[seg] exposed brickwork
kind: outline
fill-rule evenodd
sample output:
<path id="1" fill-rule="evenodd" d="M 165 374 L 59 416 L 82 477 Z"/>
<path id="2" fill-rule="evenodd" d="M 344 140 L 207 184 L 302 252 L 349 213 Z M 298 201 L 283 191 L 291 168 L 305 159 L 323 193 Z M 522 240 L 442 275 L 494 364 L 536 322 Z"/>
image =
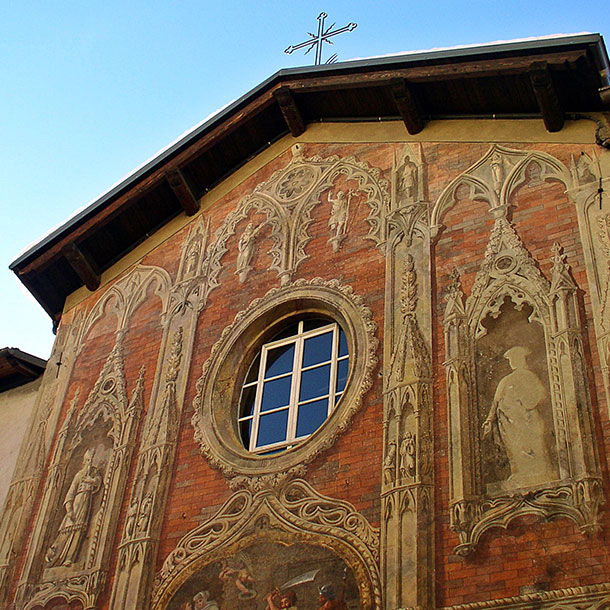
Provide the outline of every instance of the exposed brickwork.
<path id="1" fill-rule="evenodd" d="M 571 521 L 542 522 L 531 518 L 516 519 L 508 528 L 488 531 L 474 554 L 466 559 L 451 554 L 459 539 L 449 528 L 449 479 L 447 449 L 447 414 L 442 321 L 450 272 L 458 268 L 465 293 L 469 293 L 485 252 L 493 222 L 486 202 L 461 200 L 442 219 L 446 228 L 435 247 L 433 353 L 436 373 L 434 399 L 436 592 L 438 607 L 518 595 L 525 586 L 539 583 L 551 589 L 607 582 L 610 563 L 610 518 L 604 513 L 603 534 L 587 539 Z M 369 208 L 363 196 L 353 206 L 347 237 L 336 254 L 329 243 L 330 205 L 324 192 L 320 204 L 313 210 L 306 250 L 309 258 L 300 265 L 294 279 L 337 278 L 354 289 L 372 311 L 380 343 L 374 381 L 348 431 L 308 466 L 307 479 L 319 493 L 352 503 L 375 527 L 380 527 L 383 399 L 382 377 L 385 277 L 385 254 L 367 237 Z M 156 567 L 160 568 L 181 537 L 214 514 L 232 493 L 224 476 L 201 456 L 191 425 L 196 384 L 204 364 L 224 328 L 253 301 L 279 285 L 278 273 L 270 270 L 272 241 L 269 226 L 259 233 L 251 272 L 243 285 L 235 273 L 238 238 L 248 222 L 262 223 L 267 218 L 254 212 L 236 226 L 236 234 L 228 240 L 218 287 L 213 290 L 198 320 L 187 387 Z M 575 280 L 582 292 L 582 314 L 586 322 L 585 355 L 590 367 L 590 389 L 599 448 L 610 443 L 610 424 L 606 408 L 583 254 L 574 207 L 559 183 L 544 183 L 533 187 L 523 186 L 514 197 L 513 222 L 523 242 L 548 278 L 550 274 L 553 241 L 563 245 Z M 134 386 L 141 366 L 145 366 L 145 403 L 115 539 L 118 545 L 133 484 L 138 446 L 154 380 L 162 335 L 160 299 L 151 293 L 135 313 L 124 340 L 125 376 L 129 395 Z M 89 394 L 115 341 L 116 318 L 109 311 L 93 326 L 75 363 L 59 426 L 78 387 L 81 405 Z M 422 152 L 428 166 L 428 196 L 433 203 L 449 182 L 480 158 L 489 149 L 487 144 L 453 144 L 425 143 Z M 400 146 L 385 144 L 327 145 L 307 145 L 305 156 L 352 155 L 382 170 L 385 178 L 390 180 L 393 156 Z M 256 172 L 204 213 L 210 220 L 210 240 L 240 199 L 290 161 L 290 150 Z M 147 255 L 141 264 L 164 267 L 175 279 L 188 226 Z M 569 165 L 570 154 L 592 153 L 592 146 L 506 144 L 512 148 L 543 150 Z M 116 556 L 98 608 L 105 609 L 109 604 Z M 109 287 L 105 287 L 78 305 L 75 312 L 88 311 Z M 27 550 L 27 543 L 21 550 L 11 588 L 14 592 Z M 602 460 L 603 478 L 608 484 L 609 453 Z M 357 184 L 339 177 L 340 188 L 355 188 Z"/>

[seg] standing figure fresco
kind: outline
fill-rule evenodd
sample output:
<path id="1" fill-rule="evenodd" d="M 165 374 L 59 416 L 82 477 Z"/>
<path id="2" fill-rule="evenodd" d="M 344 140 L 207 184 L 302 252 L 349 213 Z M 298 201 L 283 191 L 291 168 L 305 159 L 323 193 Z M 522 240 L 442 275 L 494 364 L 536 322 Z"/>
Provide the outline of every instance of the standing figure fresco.
<path id="1" fill-rule="evenodd" d="M 62 566 L 69 567 L 77 560 L 80 548 L 87 531 L 91 515 L 91 509 L 93 497 L 99 490 L 101 486 L 101 476 L 98 470 L 93 464 L 95 450 L 88 450 L 84 453 L 82 468 L 76 473 L 63 502 L 65 515 L 61 523 L 55 540 L 47 552 L 45 558 L 47 567 Z"/>
<path id="2" fill-rule="evenodd" d="M 550 455 L 545 443 L 545 423 L 540 411 L 540 406 L 547 395 L 546 389 L 534 372 L 529 369 L 526 360 L 531 351 L 525 346 L 515 346 L 505 352 L 504 356 L 508 361 L 512 371 L 499 381 L 488 417 L 483 424 L 483 437 L 491 435 L 495 443 L 501 444 L 505 449 L 508 459 L 511 473 L 506 482 L 507 486 L 516 488 L 552 480 L 554 471 Z"/>

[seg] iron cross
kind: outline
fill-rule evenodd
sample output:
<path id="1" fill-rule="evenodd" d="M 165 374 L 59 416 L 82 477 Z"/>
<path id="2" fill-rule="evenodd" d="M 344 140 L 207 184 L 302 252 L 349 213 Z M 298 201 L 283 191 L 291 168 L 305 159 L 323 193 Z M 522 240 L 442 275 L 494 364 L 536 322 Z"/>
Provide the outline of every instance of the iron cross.
<path id="1" fill-rule="evenodd" d="M 305 53 L 306 55 L 316 46 L 315 65 L 320 65 L 322 58 L 322 48 L 324 42 L 333 44 L 329 38 L 345 32 L 354 30 L 358 25 L 352 21 L 348 25 L 333 31 L 334 23 L 326 29 L 324 25 L 325 20 L 328 15 L 324 11 L 317 17 L 318 23 L 318 31 L 317 35 L 308 32 L 310 39 L 296 45 L 289 46 L 285 51 L 286 54 L 290 54 L 296 50 L 308 47 Z M 338 56 L 335 54 L 328 59 L 326 63 L 333 63 Z"/>

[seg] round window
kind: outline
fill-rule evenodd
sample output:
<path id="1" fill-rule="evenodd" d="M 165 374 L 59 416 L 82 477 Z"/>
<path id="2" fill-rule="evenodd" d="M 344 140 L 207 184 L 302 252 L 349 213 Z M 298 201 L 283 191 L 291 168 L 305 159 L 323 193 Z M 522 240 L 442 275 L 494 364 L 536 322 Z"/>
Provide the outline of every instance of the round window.
<path id="1" fill-rule="evenodd" d="M 263 345 L 250 366 L 242 388 L 238 421 L 241 438 L 245 448 L 254 453 L 271 453 L 290 448 L 316 431 L 331 414 L 344 392 L 349 370 L 349 355 L 346 334 L 335 321 L 319 318 L 305 318 L 290 324 L 270 341 Z"/>
<path id="2" fill-rule="evenodd" d="M 372 383 L 372 371 L 376 364 L 375 352 L 378 344 L 371 312 L 351 289 L 335 280 L 325 281 L 317 279 L 297 282 L 271 291 L 237 314 L 232 324 L 223 330 L 203 368 L 194 402 L 193 427 L 203 455 L 227 475 L 278 476 L 293 469 L 301 469 L 323 450 L 331 446 L 339 434 L 346 430 Z"/>

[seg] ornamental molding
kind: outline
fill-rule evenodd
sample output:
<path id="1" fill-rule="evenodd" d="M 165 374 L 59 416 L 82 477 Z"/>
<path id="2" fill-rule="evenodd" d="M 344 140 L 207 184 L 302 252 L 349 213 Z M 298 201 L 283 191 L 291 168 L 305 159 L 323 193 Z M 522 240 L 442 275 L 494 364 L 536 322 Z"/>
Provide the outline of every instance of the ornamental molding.
<path id="1" fill-rule="evenodd" d="M 438 610 L 529 610 L 534 607 L 541 610 L 607 610 L 610 606 L 610 582 L 601 584 L 546 591 L 540 591 L 513 597 L 448 606 Z"/>
<path id="2" fill-rule="evenodd" d="M 390 208 L 389 182 L 381 176 L 381 171 L 354 157 L 303 157 L 303 144 L 297 144 L 292 148 L 293 155 L 288 165 L 274 173 L 268 180 L 257 185 L 253 191 L 240 200 L 235 210 L 229 214 L 222 225 L 216 230 L 213 242 L 208 249 L 202 271 L 205 282 L 205 297 L 218 285 L 223 257 L 228 250 L 227 241 L 239 231 L 238 252 L 235 272 L 243 284 L 252 268 L 251 263 L 257 249 L 257 235 L 263 231 L 270 236 L 272 243 L 269 253 L 272 260 L 270 268 L 278 274 L 283 286 L 291 282 L 300 264 L 308 258 L 306 247 L 311 239 L 308 229 L 313 221 L 311 214 L 314 208 L 321 203 L 321 196 L 328 191 L 328 200 L 333 208 L 329 222 L 329 243 L 334 251 L 339 250 L 352 222 L 353 208 L 364 203 L 371 209 L 366 219 L 369 226 L 368 238 L 381 246 L 386 240 L 385 214 Z M 357 187 L 331 194 L 334 184 L 340 176 L 346 181 L 356 181 Z M 264 215 L 265 220 L 257 224 L 250 222 L 238 229 L 241 223 L 250 217 L 253 212 Z"/>
<path id="3" fill-rule="evenodd" d="M 172 282 L 170 275 L 161 267 L 138 265 L 107 290 L 88 313 L 80 332 L 77 349 L 81 351 L 85 343 L 85 339 L 97 321 L 108 313 L 113 313 L 117 320 L 116 332 L 125 332 L 129 326 L 132 317 L 135 311 L 150 295 L 150 291 L 161 299 L 163 310 L 166 307 Z"/>
<path id="4" fill-rule="evenodd" d="M 559 181 L 569 190 L 573 184 L 573 179 L 569 169 L 555 157 L 541 151 L 516 150 L 494 143 L 483 157 L 449 183 L 432 207 L 430 224 L 436 237 L 444 230 L 443 219 L 447 212 L 453 208 L 457 202 L 463 199 L 487 201 L 494 217 L 509 217 L 513 193 L 524 185 L 534 186 L 547 181 Z"/>
<path id="5" fill-rule="evenodd" d="M 184 536 L 166 559 L 155 580 L 151 610 L 164 609 L 178 589 L 192 576 L 210 562 L 245 548 L 255 540 L 259 542 L 263 539 L 287 543 L 298 541 L 328 548 L 341 557 L 352 570 L 359 586 L 362 607 L 366 609 L 381 608 L 381 587 L 378 569 L 379 557 L 379 532 L 349 503 L 319 494 L 305 480 L 295 479 L 278 488 L 258 491 L 242 490 L 235 492 L 213 517 Z"/>
<path id="6" fill-rule="evenodd" d="M 248 307 L 237 314 L 232 324 L 225 328 L 203 366 L 202 374 L 197 383 L 197 393 L 193 402 L 194 412 L 192 423 L 203 456 L 228 478 L 239 477 L 233 485 L 248 485 L 255 489 L 275 481 L 279 483 L 289 474 L 300 475 L 305 466 L 334 444 L 339 435 L 348 429 L 354 416 L 360 409 L 364 395 L 372 385 L 372 373 L 377 363 L 376 353 L 378 345 L 372 313 L 361 296 L 355 295 L 352 288 L 334 280 L 326 281 L 317 278 L 310 280 L 298 280 L 287 286 L 270 290 L 266 295 L 253 301 Z M 290 317 L 309 311 L 326 315 L 337 321 L 346 333 L 352 358 L 345 393 L 329 418 L 315 433 L 294 447 L 274 456 L 261 456 L 250 453 L 243 447 L 237 429 L 237 414 L 242 375 L 260 347 L 261 336 Z"/>

